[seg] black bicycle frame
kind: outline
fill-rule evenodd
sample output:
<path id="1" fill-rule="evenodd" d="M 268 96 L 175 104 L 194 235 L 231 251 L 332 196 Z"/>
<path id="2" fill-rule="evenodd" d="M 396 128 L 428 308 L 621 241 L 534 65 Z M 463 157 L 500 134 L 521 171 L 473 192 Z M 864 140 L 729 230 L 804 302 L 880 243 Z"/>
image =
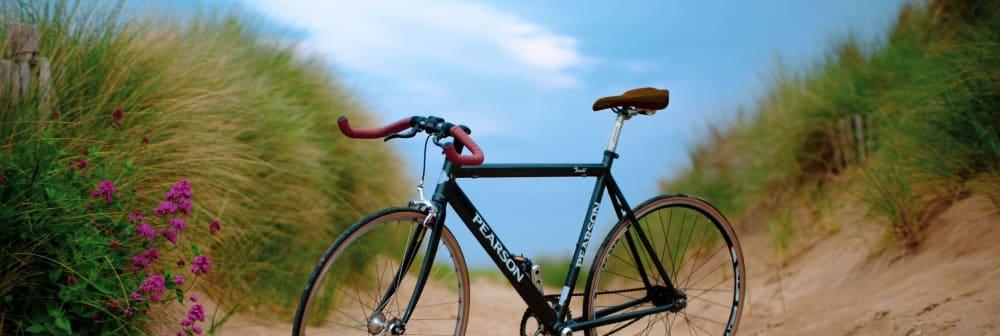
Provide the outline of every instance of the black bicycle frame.
<path id="1" fill-rule="evenodd" d="M 439 182 L 431 200 L 440 215 L 434 219 L 424 262 L 415 288 L 402 321 L 407 322 L 419 299 L 432 266 L 444 220 L 445 206 L 450 205 L 466 225 L 529 308 L 548 330 L 554 331 L 569 328 L 575 331 L 638 318 L 674 308 L 671 303 L 628 313 L 614 314 L 624 309 L 651 301 L 651 283 L 639 254 L 645 252 L 652 256 L 656 255 L 647 236 L 638 225 L 632 225 L 638 243 L 629 234 L 627 241 L 641 278 L 646 286 L 647 293 L 646 297 L 595 312 L 595 319 L 587 320 L 580 318 L 566 320 L 567 312 L 587 249 L 590 243 L 599 208 L 606 189 L 619 219 L 637 223 L 635 216 L 610 172 L 616 153 L 606 150 L 601 164 L 487 164 L 476 166 L 456 166 L 446 160 L 442 169 L 446 174 Z M 544 295 L 535 287 L 526 271 L 521 269 L 511 253 L 455 181 L 462 178 L 510 178 L 515 177 L 597 177 L 571 262 L 569 271 L 555 308 L 548 304 Z M 649 258 L 653 264 L 650 271 L 657 272 L 667 288 L 673 289 L 673 285 L 658 258 Z M 416 253 L 408 247 L 407 252 Z"/>

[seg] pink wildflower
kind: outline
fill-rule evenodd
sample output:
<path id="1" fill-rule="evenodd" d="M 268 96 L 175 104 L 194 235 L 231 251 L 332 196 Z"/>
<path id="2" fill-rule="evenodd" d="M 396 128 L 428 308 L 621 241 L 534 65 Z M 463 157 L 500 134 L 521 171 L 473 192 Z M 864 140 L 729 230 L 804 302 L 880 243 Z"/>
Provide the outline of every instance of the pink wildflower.
<path id="1" fill-rule="evenodd" d="M 112 300 L 108 302 L 107 302 L 106 306 L 111 309 L 119 309 L 121 308 L 120 303 L 118 300 Z"/>
<path id="2" fill-rule="evenodd" d="M 145 251 L 132 256 L 133 268 L 141 270 L 146 268 L 150 264 L 156 261 L 159 257 L 159 253 L 157 249 L 151 247 Z"/>
<path id="3" fill-rule="evenodd" d="M 221 230 L 221 222 L 218 219 L 212 220 L 209 225 L 209 229 L 211 234 L 215 234 L 217 232 Z"/>
<path id="4" fill-rule="evenodd" d="M 185 230 L 187 226 L 185 221 L 183 219 L 179 218 L 174 218 L 169 221 L 169 225 L 177 231 L 179 232 Z"/>
<path id="5" fill-rule="evenodd" d="M 178 205 L 178 209 L 183 213 L 186 215 L 189 215 L 192 204 L 192 202 L 188 199 L 181 199 Z"/>
<path id="6" fill-rule="evenodd" d="M 177 242 L 177 235 L 175 231 L 168 229 L 161 231 L 161 235 L 170 242 L 174 245 L 176 246 Z"/>
<path id="7" fill-rule="evenodd" d="M 138 223 L 143 222 L 144 218 L 141 212 L 135 211 L 136 212 L 131 212 L 128 216 L 128 221 L 131 223 Z"/>
<path id="8" fill-rule="evenodd" d="M 201 335 L 203 331 L 201 327 L 196 325 L 193 325 L 191 329 L 193 333 L 197 335 Z"/>
<path id="9" fill-rule="evenodd" d="M 91 196 L 95 198 L 104 198 L 106 201 L 111 202 L 115 191 L 115 186 L 112 180 L 104 180 L 99 183 L 98 188 L 91 192 Z"/>
<path id="10" fill-rule="evenodd" d="M 177 285 L 183 285 L 185 281 L 185 278 L 181 275 L 176 275 L 175 277 L 174 275 L 173 282 Z"/>
<path id="11" fill-rule="evenodd" d="M 206 274 L 210 271 L 211 267 L 211 262 L 208 257 L 203 255 L 200 255 L 193 258 L 192 263 L 193 265 L 190 271 L 195 274 Z"/>
<path id="12" fill-rule="evenodd" d="M 189 296 L 190 301 L 194 302 L 198 302 L 198 300 L 196 295 L 192 294 L 191 296 L 190 294 L 190 298 Z"/>
<path id="13" fill-rule="evenodd" d="M 188 311 L 186 319 L 193 321 L 191 322 L 198 321 L 205 321 L 205 314 L 204 307 L 200 304 L 195 304 Z"/>
<path id="14" fill-rule="evenodd" d="M 123 121 L 124 115 L 124 111 L 120 108 L 116 108 L 112 113 L 112 118 L 111 123 L 116 126 L 121 124 Z"/>
<path id="15" fill-rule="evenodd" d="M 71 165 L 70 166 L 70 171 L 86 169 L 89 165 L 89 162 L 85 159 L 83 159 Z"/>
<path id="16" fill-rule="evenodd" d="M 159 204 L 154 210 L 157 214 L 161 215 L 165 215 L 174 213 L 178 211 L 178 207 L 175 203 L 168 201 L 164 201 Z"/>
<path id="17" fill-rule="evenodd" d="M 190 326 L 193 324 L 193 321 L 187 318 L 185 318 L 180 321 L 180 325 L 185 327 Z"/>
<path id="18" fill-rule="evenodd" d="M 140 293 L 136 292 L 132 292 L 130 295 L 132 300 L 138 302 L 139 302 L 143 301 L 143 297 Z"/>
<path id="19" fill-rule="evenodd" d="M 188 199 L 193 195 L 191 187 L 189 182 L 185 179 L 177 182 L 166 195 L 165 200 L 177 203 L 181 200 Z"/>
<path id="20" fill-rule="evenodd" d="M 147 294 L 154 293 L 162 293 L 165 289 L 163 276 L 159 274 L 153 274 L 146 278 L 139 288 L 140 291 Z"/>
<path id="21" fill-rule="evenodd" d="M 152 238 L 156 236 L 156 230 L 148 223 L 143 222 L 136 226 L 135 230 L 136 234 L 142 237 L 147 238 Z"/>
<path id="22" fill-rule="evenodd" d="M 126 307 L 123 309 L 123 313 L 127 316 L 131 316 L 133 314 L 133 310 L 132 307 Z"/>

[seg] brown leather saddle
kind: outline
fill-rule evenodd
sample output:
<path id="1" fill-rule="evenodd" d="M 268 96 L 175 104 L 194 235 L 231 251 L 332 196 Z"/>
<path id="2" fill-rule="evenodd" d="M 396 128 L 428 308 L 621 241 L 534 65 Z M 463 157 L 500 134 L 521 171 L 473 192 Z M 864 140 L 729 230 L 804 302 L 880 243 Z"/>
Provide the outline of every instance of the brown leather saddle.
<path id="1" fill-rule="evenodd" d="M 650 87 L 629 90 L 620 95 L 600 98 L 593 105 L 593 110 L 598 111 L 610 108 L 631 108 L 654 111 L 663 109 L 667 107 L 669 102 L 669 91 L 665 89 L 658 89 Z"/>

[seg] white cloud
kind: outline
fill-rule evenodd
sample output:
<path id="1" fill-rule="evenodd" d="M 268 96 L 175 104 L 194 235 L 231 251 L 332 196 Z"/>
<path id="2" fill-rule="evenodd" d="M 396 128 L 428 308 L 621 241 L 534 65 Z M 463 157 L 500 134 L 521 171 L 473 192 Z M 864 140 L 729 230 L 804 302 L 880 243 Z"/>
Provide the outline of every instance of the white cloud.
<path id="1" fill-rule="evenodd" d="M 310 32 L 307 48 L 331 56 L 339 67 L 410 82 L 421 69 L 448 69 L 488 79 L 526 80 L 541 87 L 560 88 L 580 85 L 575 71 L 592 62 L 580 53 L 576 38 L 554 32 L 539 24 L 526 21 L 514 14 L 484 5 L 444 0 L 416 1 L 391 0 L 354 1 L 259 0 L 246 0 L 267 15 Z"/>

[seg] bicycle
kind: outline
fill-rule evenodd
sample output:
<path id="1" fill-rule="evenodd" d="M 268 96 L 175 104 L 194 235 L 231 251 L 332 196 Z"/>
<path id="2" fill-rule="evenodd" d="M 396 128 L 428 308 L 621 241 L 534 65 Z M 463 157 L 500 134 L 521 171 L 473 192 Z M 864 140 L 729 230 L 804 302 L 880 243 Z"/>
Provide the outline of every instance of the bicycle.
<path id="1" fill-rule="evenodd" d="M 371 335 L 465 335 L 469 324 L 469 274 L 462 251 L 445 221 L 445 206 L 452 207 L 527 306 L 520 325 L 521 335 L 568 335 L 578 330 L 589 336 L 620 333 L 651 334 L 731 335 L 737 331 L 745 289 L 745 267 L 738 239 L 723 214 L 705 200 L 681 194 L 659 195 L 631 209 L 610 172 L 623 123 L 638 115 L 651 115 L 669 105 L 669 91 L 642 87 L 595 101 L 593 111 L 610 109 L 617 117 L 601 163 L 541 164 L 482 164 L 485 154 L 470 137 L 471 129 L 434 116 L 406 118 L 378 129 L 354 129 L 343 115 L 337 122 L 342 133 L 351 138 L 392 140 L 428 133 L 424 146 L 426 160 L 427 139 L 443 149 L 446 159 L 431 199 L 423 198 L 423 176 L 418 187 L 419 198 L 405 207 L 384 209 L 362 219 L 344 232 L 321 259 L 304 290 L 296 315 L 292 335 L 320 333 Z M 455 181 L 466 178 L 521 178 L 525 177 L 592 177 L 596 180 L 561 293 L 545 295 L 540 279 L 540 267 L 524 256 L 513 255 Z M 605 190 L 619 220 L 606 236 L 591 263 L 583 293 L 574 293 Z M 583 296 L 582 316 L 572 317 L 572 298 Z"/>

